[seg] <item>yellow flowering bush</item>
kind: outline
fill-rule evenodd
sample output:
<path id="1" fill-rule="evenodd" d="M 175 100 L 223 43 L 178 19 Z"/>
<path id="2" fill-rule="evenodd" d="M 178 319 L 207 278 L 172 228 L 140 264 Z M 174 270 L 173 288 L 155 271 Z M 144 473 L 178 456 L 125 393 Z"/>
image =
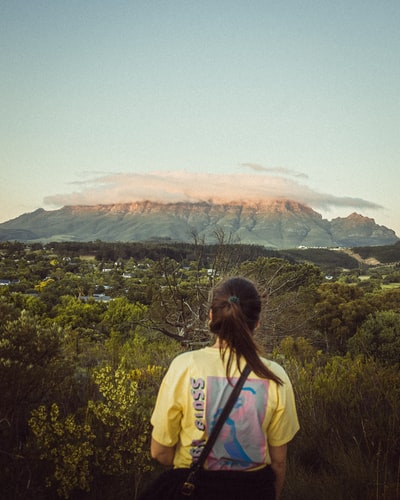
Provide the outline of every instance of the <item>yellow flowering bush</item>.
<path id="1" fill-rule="evenodd" d="M 157 366 L 150 366 L 146 368 L 128 370 L 121 368 L 114 370 L 108 365 L 93 370 L 92 377 L 98 389 L 98 397 L 89 400 L 86 407 L 79 413 L 84 421 L 80 424 L 77 415 L 62 416 L 60 409 L 55 403 L 49 408 L 42 406 L 33 411 L 29 423 L 42 459 L 52 465 L 46 483 L 47 487 L 56 487 L 57 495 L 67 499 L 75 489 L 90 491 L 94 477 L 104 476 L 113 477 L 130 477 L 129 482 L 136 491 L 143 473 L 151 469 L 149 450 L 150 430 L 148 400 L 141 398 L 141 394 L 146 392 L 146 386 L 152 385 L 162 377 L 163 369 Z"/>
<path id="2" fill-rule="evenodd" d="M 58 495 L 68 499 L 71 492 L 75 487 L 89 492 L 91 477 L 89 464 L 90 458 L 94 453 L 94 441 L 95 437 L 89 425 L 77 423 L 73 414 L 62 418 L 57 404 L 52 404 L 49 410 L 44 405 L 33 411 L 29 423 L 32 431 L 36 438 L 37 445 L 41 451 L 40 458 L 53 464 L 53 473 L 47 477 L 46 484 L 49 488 L 56 483 Z"/>
<path id="3" fill-rule="evenodd" d="M 149 458 L 146 445 L 148 441 L 150 429 L 147 414 L 144 410 L 139 395 L 138 387 L 141 380 L 154 370 L 151 366 L 144 370 L 136 370 L 126 371 L 122 369 L 112 370 L 110 366 L 98 369 L 94 373 L 94 381 L 98 386 L 102 399 L 88 402 L 88 409 L 92 417 L 92 422 L 96 421 L 102 427 L 103 433 L 97 441 L 97 460 L 103 472 L 109 474 L 115 475 L 130 474 L 134 468 L 136 473 L 141 473 L 149 469 Z"/>

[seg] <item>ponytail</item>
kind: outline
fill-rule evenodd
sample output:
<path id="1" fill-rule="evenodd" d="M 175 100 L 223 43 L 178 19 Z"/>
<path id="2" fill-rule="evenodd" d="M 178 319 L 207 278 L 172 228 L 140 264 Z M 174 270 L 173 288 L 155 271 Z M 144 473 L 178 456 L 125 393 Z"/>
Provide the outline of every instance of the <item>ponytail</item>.
<path id="1" fill-rule="evenodd" d="M 243 278 L 231 278 L 217 286 L 214 291 L 211 303 L 211 319 L 209 324 L 210 330 L 218 336 L 220 343 L 220 353 L 224 361 L 227 353 L 226 372 L 228 380 L 235 357 L 237 361 L 239 371 L 241 372 L 240 357 L 244 358 L 254 373 L 259 377 L 272 380 L 278 384 L 282 385 L 282 380 L 269 369 L 260 358 L 260 350 L 253 337 L 255 328 L 258 324 L 261 310 L 261 299 L 253 283 Z"/>

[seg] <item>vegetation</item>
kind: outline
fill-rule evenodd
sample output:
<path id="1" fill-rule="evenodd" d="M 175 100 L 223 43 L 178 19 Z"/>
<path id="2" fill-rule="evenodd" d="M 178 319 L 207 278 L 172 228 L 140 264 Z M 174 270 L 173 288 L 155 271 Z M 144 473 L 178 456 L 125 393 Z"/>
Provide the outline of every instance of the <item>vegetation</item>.
<path id="1" fill-rule="evenodd" d="M 359 247 L 353 248 L 354 252 L 358 254 L 365 259 L 370 258 L 374 258 L 383 263 L 390 263 L 399 262 L 400 258 L 400 242 L 395 243 L 397 244 L 392 245 L 388 245 L 377 247 Z"/>
<path id="2" fill-rule="evenodd" d="M 295 390 L 301 430 L 290 446 L 288 476 L 283 498 L 289 500 L 372 499 L 392 500 L 400 498 L 400 292 L 399 258 L 374 265 L 335 250 L 299 249 L 283 254 L 266 250 L 262 247 L 230 244 L 221 232 L 216 245 L 206 246 L 195 239 L 195 244 L 61 243 L 47 245 L 6 242 L 0 244 L 0 498 L 10 499 L 128 499 L 135 498 L 143 486 L 161 469 L 149 459 L 150 416 L 158 387 L 171 359 L 180 352 L 206 345 L 210 340 L 207 328 L 209 290 L 224 276 L 239 274 L 257 281 L 265 303 L 258 338 L 267 354 L 283 365 L 290 375 Z M 377 247 L 365 255 L 368 260 L 381 254 Z"/>

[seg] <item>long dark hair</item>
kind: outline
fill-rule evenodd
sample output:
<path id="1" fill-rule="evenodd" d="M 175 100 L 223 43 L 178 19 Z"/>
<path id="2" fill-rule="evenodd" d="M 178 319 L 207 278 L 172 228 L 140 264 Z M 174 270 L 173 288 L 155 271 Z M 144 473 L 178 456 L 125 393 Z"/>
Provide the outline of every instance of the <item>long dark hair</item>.
<path id="1" fill-rule="evenodd" d="M 236 355 L 238 366 L 240 372 L 239 360 L 242 356 L 253 370 L 259 377 L 272 380 L 281 385 L 283 381 L 267 367 L 260 358 L 260 350 L 254 339 L 254 331 L 259 321 L 261 309 L 261 298 L 254 284 L 250 281 L 241 277 L 236 277 L 225 280 L 213 290 L 210 309 L 212 314 L 209 324 L 210 331 L 218 336 L 220 343 L 220 351 L 223 361 L 228 352 L 226 371 L 228 379 Z"/>

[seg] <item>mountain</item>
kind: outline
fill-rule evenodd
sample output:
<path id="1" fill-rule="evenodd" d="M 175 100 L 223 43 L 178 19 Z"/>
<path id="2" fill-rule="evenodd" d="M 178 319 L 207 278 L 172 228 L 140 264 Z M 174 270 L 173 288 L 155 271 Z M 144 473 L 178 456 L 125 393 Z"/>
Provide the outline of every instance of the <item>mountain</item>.
<path id="1" fill-rule="evenodd" d="M 385 245 L 396 243 L 399 239 L 393 230 L 376 224 L 374 220 L 355 213 L 345 218 L 338 218 L 328 221 L 308 206 L 289 200 L 275 200 L 258 203 L 240 203 L 218 204 L 204 202 L 194 203 L 172 203 L 166 204 L 148 201 L 122 204 L 87 206 L 66 206 L 60 209 L 51 211 L 40 209 L 0 224 L 0 241 L 96 241 L 134 241 L 167 240 L 183 242 L 194 242 L 194 235 L 208 243 L 215 243 L 218 235 L 223 234 L 233 242 L 263 245 L 270 248 L 283 249 L 294 248 L 300 246 L 337 247 Z"/>

